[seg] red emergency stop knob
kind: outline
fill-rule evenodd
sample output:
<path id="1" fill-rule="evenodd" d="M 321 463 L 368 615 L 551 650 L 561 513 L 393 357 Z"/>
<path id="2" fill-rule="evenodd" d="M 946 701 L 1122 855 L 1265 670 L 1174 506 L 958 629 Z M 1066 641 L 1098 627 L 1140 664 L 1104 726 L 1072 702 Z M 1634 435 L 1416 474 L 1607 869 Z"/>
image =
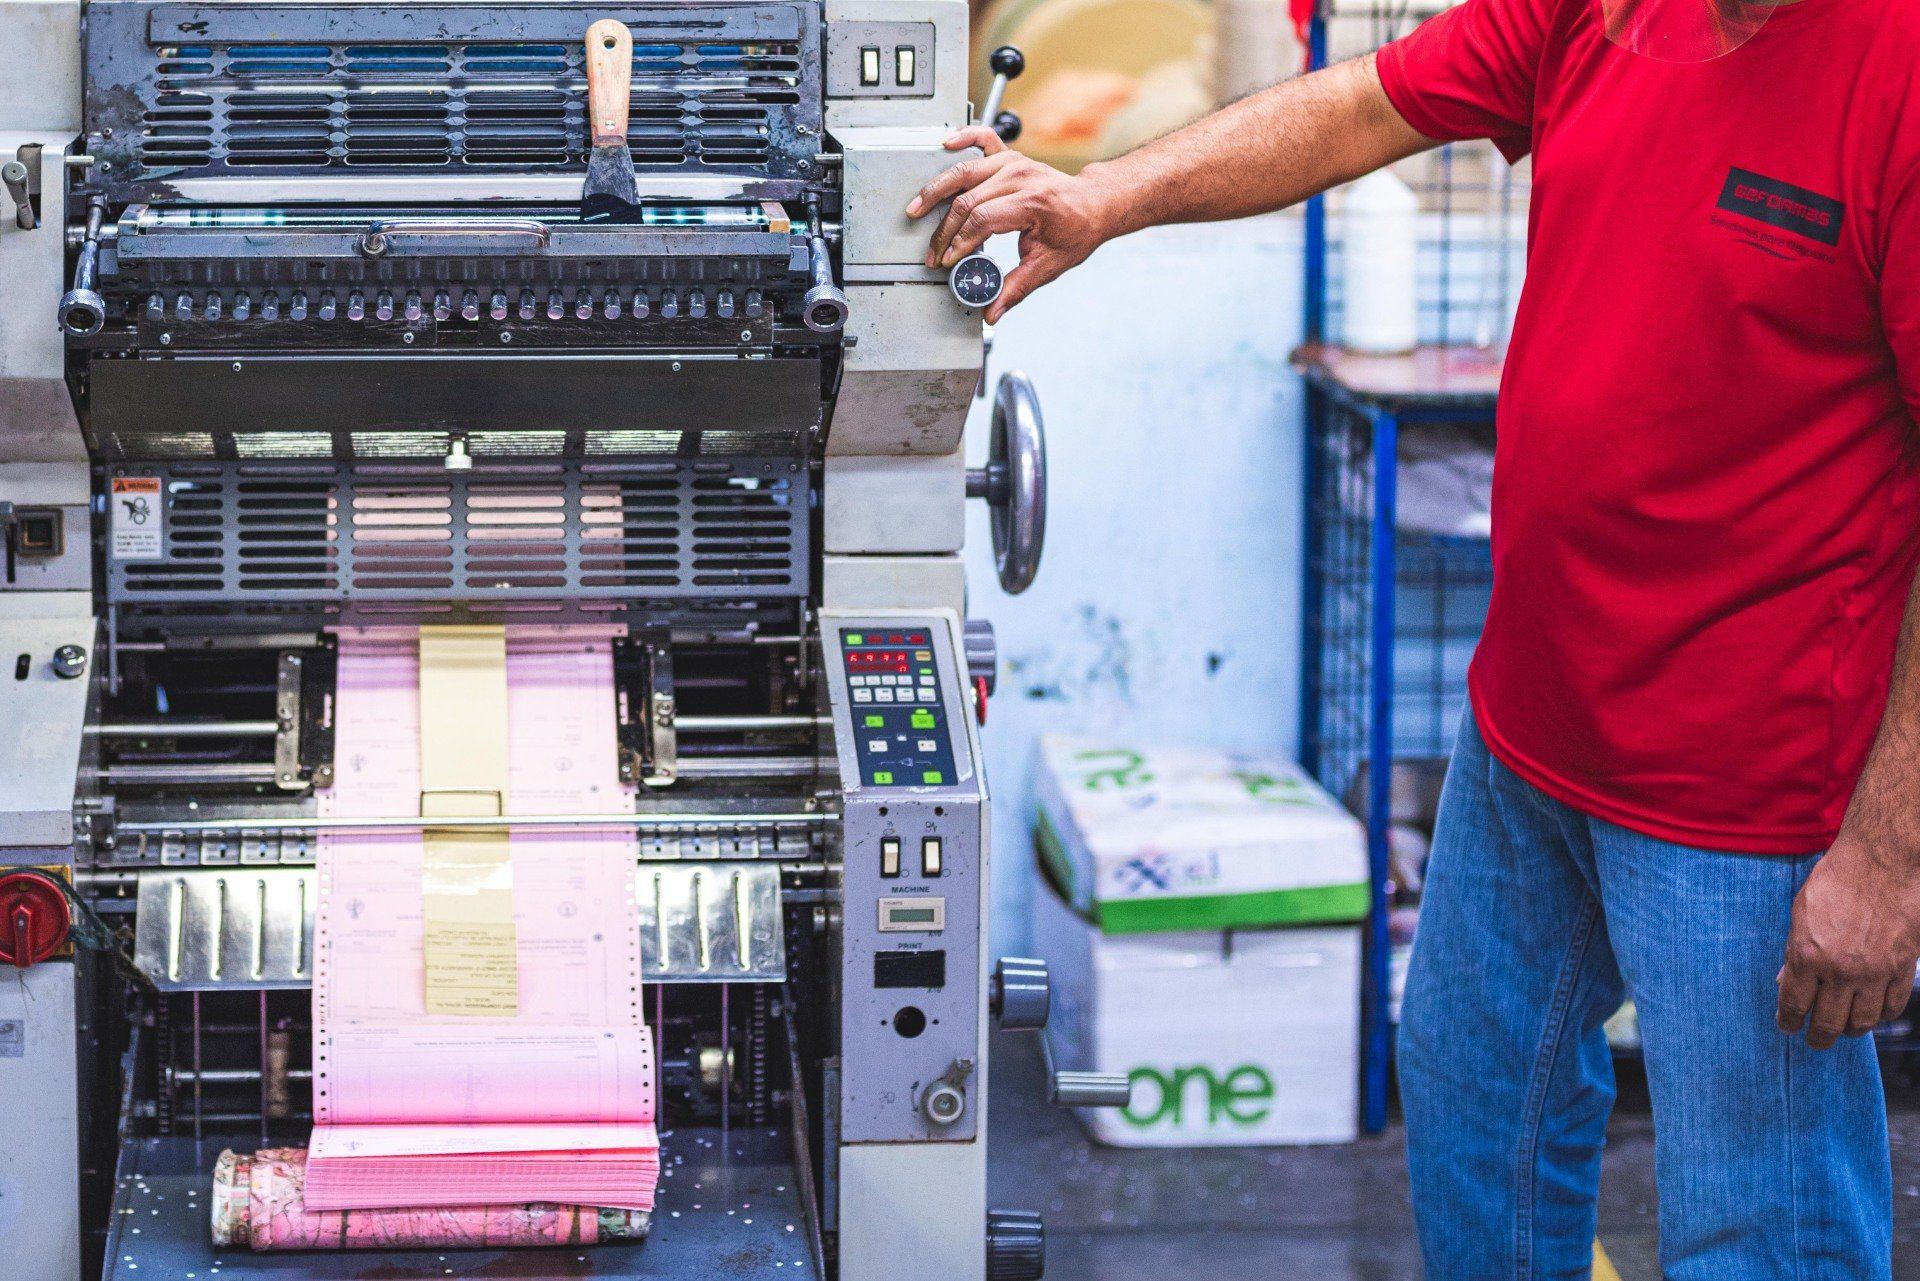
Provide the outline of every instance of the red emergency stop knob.
<path id="1" fill-rule="evenodd" d="M 62 887 L 49 875 L 39 871 L 23 869 L 0 874 L 0 961 L 24 969 L 55 956 L 67 945 L 71 923 L 70 909 Z"/>

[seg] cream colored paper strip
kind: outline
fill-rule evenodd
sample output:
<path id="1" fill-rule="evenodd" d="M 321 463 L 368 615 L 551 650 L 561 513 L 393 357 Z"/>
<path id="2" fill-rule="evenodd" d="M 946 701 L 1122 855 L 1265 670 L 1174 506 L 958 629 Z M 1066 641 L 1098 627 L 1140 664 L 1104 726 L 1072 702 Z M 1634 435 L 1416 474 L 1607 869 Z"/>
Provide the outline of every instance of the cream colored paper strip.
<path id="1" fill-rule="evenodd" d="M 423 918 L 427 1014 L 510 1017 L 518 1012 L 518 966 L 509 832 L 504 830 L 426 828 L 424 833 Z M 499 816 L 505 813 L 508 784 L 508 697 L 505 628 L 500 626 L 429 626 L 420 628 L 420 813 L 423 818 Z"/>

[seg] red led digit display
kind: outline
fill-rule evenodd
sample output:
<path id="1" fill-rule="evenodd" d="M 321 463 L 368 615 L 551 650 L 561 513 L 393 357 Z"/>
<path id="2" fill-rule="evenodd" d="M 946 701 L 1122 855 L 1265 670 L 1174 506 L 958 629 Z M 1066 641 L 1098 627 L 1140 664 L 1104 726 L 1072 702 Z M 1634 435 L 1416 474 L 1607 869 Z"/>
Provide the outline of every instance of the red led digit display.
<path id="1" fill-rule="evenodd" d="M 910 669 L 908 652 L 888 650 L 849 650 L 846 656 L 849 670 L 863 672 L 907 673 Z"/>

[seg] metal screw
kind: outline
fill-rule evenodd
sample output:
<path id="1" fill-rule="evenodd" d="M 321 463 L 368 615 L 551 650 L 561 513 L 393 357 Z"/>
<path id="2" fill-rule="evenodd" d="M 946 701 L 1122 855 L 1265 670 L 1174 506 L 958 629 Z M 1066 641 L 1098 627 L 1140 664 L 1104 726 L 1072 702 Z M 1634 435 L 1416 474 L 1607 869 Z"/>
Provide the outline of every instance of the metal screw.
<path id="1" fill-rule="evenodd" d="M 509 332 L 502 332 L 499 336 L 501 344 L 509 344 L 512 340 L 512 334 Z"/>
<path id="2" fill-rule="evenodd" d="M 405 344 L 411 344 L 415 342 L 415 334 L 410 331 L 402 333 L 402 342 Z"/>
<path id="3" fill-rule="evenodd" d="M 171 345 L 172 341 L 172 337 L 170 333 L 162 333 L 158 339 L 162 346 Z"/>
<path id="4" fill-rule="evenodd" d="M 671 364 L 672 371 L 677 372 L 681 371 L 682 365 L 680 361 L 676 361 Z"/>
<path id="5" fill-rule="evenodd" d="M 237 361 L 233 362 L 231 367 L 234 372 L 240 372 L 242 369 L 242 362 Z"/>
<path id="6" fill-rule="evenodd" d="M 751 330 L 742 330 L 740 333 L 740 339 L 743 341 L 750 341 L 752 337 L 752 333 Z"/>

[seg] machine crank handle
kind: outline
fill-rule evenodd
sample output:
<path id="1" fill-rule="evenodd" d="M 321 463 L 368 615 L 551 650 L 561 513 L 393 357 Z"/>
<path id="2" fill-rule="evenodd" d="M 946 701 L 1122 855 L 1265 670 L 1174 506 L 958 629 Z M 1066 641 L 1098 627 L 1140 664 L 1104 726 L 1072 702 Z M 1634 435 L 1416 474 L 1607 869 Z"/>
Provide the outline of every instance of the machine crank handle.
<path id="1" fill-rule="evenodd" d="M 1033 1032 L 1039 1037 L 1048 1087 L 1050 1104 L 1068 1108 L 1126 1107 L 1130 1104 L 1131 1080 L 1124 1074 L 1057 1070 L 1050 1037 L 1045 1033 L 1051 1010 L 1051 981 L 1046 962 L 1031 958 L 1009 957 L 1000 959 L 989 981 L 989 1004 L 1002 1030 Z"/>
<path id="2" fill-rule="evenodd" d="M 1049 1085 L 1049 1104 L 1064 1108 L 1127 1108 L 1131 1099 L 1131 1078 L 1125 1074 L 1056 1070 L 1050 1037 L 1043 1031 L 1038 1033 L 1043 1053 L 1043 1062 Z"/>
<path id="3" fill-rule="evenodd" d="M 78 252 L 71 289 L 61 298 L 58 307 L 58 317 L 63 330 L 72 337 L 89 337 L 102 331 L 106 317 L 106 303 L 97 290 L 100 243 L 105 216 L 105 198 L 95 196 L 89 200 L 85 233 Z"/>
<path id="4" fill-rule="evenodd" d="M 809 239 L 809 269 L 811 285 L 802 301 L 802 312 L 805 325 L 815 332 L 825 334 L 837 333 L 844 327 L 850 311 L 846 295 L 835 282 L 826 239 L 817 229 Z"/>
<path id="5" fill-rule="evenodd" d="M 984 499 L 990 508 L 992 535 L 999 581 L 1009 595 L 1026 591 L 1037 575 L 1044 548 L 1047 507 L 1047 479 L 1044 425 L 1035 388 L 1023 372 L 1009 371 L 998 381 L 991 418 L 989 458 L 986 467 L 969 471 L 966 478 L 967 496 Z"/>

